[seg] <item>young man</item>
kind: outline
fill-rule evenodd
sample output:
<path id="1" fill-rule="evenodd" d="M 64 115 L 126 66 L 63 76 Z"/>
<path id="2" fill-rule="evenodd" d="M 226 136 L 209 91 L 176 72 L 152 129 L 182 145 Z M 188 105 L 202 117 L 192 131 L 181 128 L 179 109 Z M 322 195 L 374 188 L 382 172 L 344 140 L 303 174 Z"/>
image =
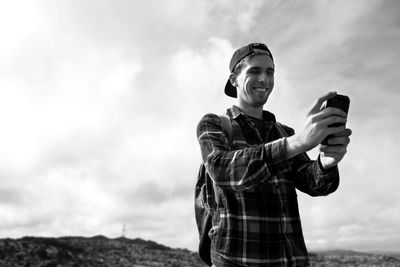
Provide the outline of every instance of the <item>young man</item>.
<path id="1" fill-rule="evenodd" d="M 327 195 L 337 189 L 339 182 L 339 175 L 337 165 L 345 155 L 351 131 L 344 126 L 328 127 L 334 123 L 346 123 L 346 114 L 338 108 L 322 108 L 323 103 L 337 93 L 331 92 L 316 100 L 308 114 L 303 128 L 296 132 L 287 126 L 277 123 L 274 115 L 263 109 L 274 87 L 274 74 L 275 68 L 272 54 L 265 44 L 253 43 L 236 50 L 229 65 L 231 74 L 225 88 L 226 95 L 237 98 L 237 104 L 226 111 L 232 126 L 232 137 L 224 127 L 221 117 L 214 114 L 207 114 L 200 121 L 197 128 L 197 136 L 200 144 L 203 162 L 217 192 L 217 207 L 213 217 L 213 226 L 209 234 L 211 238 L 211 258 L 214 266 L 308 266 L 308 259 L 299 216 L 296 189 L 313 196 Z M 320 152 L 317 160 L 313 161 L 304 153 L 320 144 L 328 135 L 332 135 L 327 144 L 319 147 Z"/>

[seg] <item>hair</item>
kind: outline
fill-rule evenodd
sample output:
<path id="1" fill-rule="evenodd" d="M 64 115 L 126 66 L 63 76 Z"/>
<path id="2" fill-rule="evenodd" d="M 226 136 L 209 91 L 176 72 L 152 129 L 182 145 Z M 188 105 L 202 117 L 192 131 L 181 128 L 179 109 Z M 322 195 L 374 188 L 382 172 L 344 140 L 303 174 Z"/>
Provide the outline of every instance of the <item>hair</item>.
<path id="1" fill-rule="evenodd" d="M 260 51 L 256 51 L 256 52 L 250 54 L 241 59 L 236 65 L 232 72 L 232 73 L 237 75 L 239 74 L 246 63 L 255 56 L 258 55 L 265 55 L 269 57 L 273 60 L 271 56 L 268 53 Z"/>

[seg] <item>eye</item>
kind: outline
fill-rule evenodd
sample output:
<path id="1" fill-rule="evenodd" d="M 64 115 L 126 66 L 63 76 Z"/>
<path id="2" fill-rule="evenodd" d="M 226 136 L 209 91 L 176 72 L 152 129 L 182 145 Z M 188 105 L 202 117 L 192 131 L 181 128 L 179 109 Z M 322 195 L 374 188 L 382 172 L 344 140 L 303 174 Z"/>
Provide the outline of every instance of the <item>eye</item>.
<path id="1" fill-rule="evenodd" d="M 250 74 L 259 74 L 262 72 L 258 69 L 249 69 L 248 72 Z"/>
<path id="2" fill-rule="evenodd" d="M 266 72 L 269 77 L 275 76 L 274 75 L 274 70 L 269 70 Z"/>

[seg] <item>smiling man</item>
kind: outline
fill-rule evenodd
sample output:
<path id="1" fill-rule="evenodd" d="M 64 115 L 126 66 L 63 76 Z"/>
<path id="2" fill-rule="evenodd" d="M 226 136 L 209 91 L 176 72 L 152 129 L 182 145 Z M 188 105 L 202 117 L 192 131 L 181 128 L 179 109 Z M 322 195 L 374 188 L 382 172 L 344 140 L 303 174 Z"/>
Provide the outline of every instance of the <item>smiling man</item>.
<path id="1" fill-rule="evenodd" d="M 330 92 L 316 100 L 307 115 L 303 128 L 296 132 L 291 128 L 277 122 L 274 114 L 263 109 L 274 87 L 274 78 L 275 66 L 271 52 L 265 44 L 253 43 L 235 50 L 229 66 L 231 73 L 225 88 L 226 95 L 237 99 L 236 104 L 227 110 L 230 127 L 223 122 L 224 117 L 209 113 L 203 117 L 197 126 L 197 135 L 201 150 L 204 168 L 213 185 L 216 206 L 212 218 L 212 227 L 208 233 L 211 240 L 211 262 L 215 266 L 308 266 L 307 250 L 304 241 L 298 207 L 296 189 L 313 196 L 326 195 L 335 191 L 339 183 L 339 174 L 337 165 L 346 153 L 351 131 L 344 126 L 329 127 L 332 123 L 346 123 L 346 114 L 338 108 L 323 108 L 323 103 L 337 93 Z M 316 160 L 311 160 L 305 153 L 320 144 L 329 135 L 333 135 L 326 145 L 319 145 L 320 153 Z"/>

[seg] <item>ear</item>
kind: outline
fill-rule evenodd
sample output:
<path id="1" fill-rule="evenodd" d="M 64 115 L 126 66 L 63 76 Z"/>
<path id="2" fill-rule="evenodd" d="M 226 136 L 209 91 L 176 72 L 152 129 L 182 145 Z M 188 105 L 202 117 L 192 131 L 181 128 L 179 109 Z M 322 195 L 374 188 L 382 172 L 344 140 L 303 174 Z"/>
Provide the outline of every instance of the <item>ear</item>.
<path id="1" fill-rule="evenodd" d="M 237 74 L 233 73 L 231 73 L 229 77 L 229 80 L 233 86 L 237 87 Z"/>

